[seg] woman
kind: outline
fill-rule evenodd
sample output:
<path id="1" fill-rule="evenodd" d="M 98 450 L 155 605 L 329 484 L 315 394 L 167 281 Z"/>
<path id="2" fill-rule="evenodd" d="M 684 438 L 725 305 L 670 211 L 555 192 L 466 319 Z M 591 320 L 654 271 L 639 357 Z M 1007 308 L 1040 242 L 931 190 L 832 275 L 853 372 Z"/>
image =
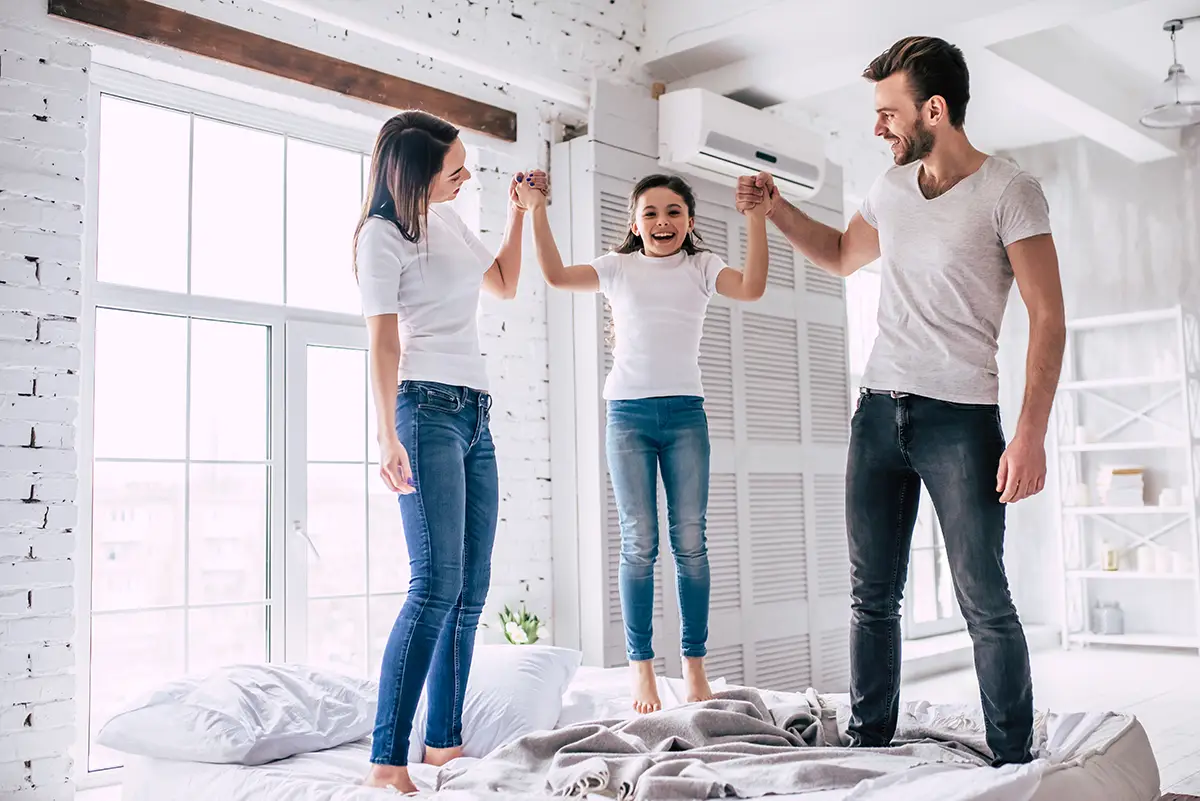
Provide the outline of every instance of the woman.
<path id="1" fill-rule="evenodd" d="M 476 319 L 481 286 L 499 298 L 514 298 L 520 269 L 524 207 L 516 200 L 516 180 L 544 188 L 545 174 L 518 175 L 510 188 L 510 213 L 503 243 L 495 257 L 467 227 L 449 205 L 471 175 L 465 165 L 466 151 L 454 125 L 421 111 L 404 111 L 384 123 L 372 156 L 367 197 L 354 239 L 354 262 L 370 338 L 370 372 L 378 423 L 381 478 L 398 495 L 412 572 L 409 592 L 384 651 L 368 785 L 415 793 L 407 768 L 412 721 L 424 685 L 429 679 L 425 761 L 439 766 L 461 755 L 461 715 L 476 630 L 490 584 L 490 563 L 498 512 L 498 482 L 495 454 L 490 432 L 487 369 L 478 338 Z"/>

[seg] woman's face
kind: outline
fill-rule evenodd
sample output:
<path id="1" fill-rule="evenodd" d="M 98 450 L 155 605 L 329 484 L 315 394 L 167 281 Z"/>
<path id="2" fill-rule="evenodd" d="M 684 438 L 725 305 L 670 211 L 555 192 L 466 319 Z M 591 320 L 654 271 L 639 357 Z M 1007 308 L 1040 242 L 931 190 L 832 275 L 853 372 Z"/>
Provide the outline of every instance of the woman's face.
<path id="1" fill-rule="evenodd" d="M 461 139 L 455 139 L 445 157 L 442 170 L 434 180 L 431 188 L 430 201 L 434 203 L 453 200 L 457 195 L 462 185 L 471 178 L 471 174 L 465 165 L 466 151 Z"/>
<path id="2" fill-rule="evenodd" d="M 655 187 L 644 192 L 638 199 L 635 212 L 635 219 L 631 227 L 634 233 L 641 237 L 646 255 L 662 257 L 672 255 L 682 248 L 686 235 L 692 230 L 692 220 L 688 213 L 685 201 L 679 194 L 667 187 Z"/>

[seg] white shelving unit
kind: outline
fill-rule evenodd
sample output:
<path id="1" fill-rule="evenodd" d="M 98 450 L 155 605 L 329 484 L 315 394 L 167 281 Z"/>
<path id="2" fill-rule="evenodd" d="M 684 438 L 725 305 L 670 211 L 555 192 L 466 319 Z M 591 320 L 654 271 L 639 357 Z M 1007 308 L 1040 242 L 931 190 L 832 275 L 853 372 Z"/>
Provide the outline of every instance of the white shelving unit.
<path id="1" fill-rule="evenodd" d="M 1057 468 L 1054 497 L 1057 506 L 1063 593 L 1063 645 L 1109 645 L 1200 650 L 1200 533 L 1198 529 L 1198 500 L 1200 496 L 1200 317 L 1194 309 L 1177 306 L 1166 309 L 1073 320 L 1067 324 L 1067 349 L 1055 407 L 1051 465 Z M 1098 495 L 1095 479 L 1103 467 L 1145 467 L 1147 494 L 1144 506 L 1107 506 Z M 1120 603 L 1124 614 L 1124 633 L 1111 635 L 1093 631 L 1090 611 L 1097 600 Z M 1106 541 L 1118 550 L 1121 559 L 1117 570 L 1104 570 L 1101 544 Z M 1153 570 L 1135 562 L 1138 547 L 1168 558 L 1154 560 Z M 1167 505 L 1157 505 L 1163 488 L 1174 494 Z M 1087 498 L 1083 498 L 1079 485 L 1087 485 Z"/>

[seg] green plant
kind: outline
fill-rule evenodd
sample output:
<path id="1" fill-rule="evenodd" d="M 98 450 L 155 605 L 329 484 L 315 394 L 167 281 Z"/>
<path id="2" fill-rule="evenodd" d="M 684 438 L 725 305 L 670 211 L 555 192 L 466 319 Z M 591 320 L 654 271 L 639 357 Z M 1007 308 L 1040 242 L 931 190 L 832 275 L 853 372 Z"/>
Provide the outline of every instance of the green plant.
<path id="1" fill-rule="evenodd" d="M 533 644 L 548 635 L 546 629 L 537 616 L 528 612 L 523 603 L 519 612 L 515 613 L 506 605 L 499 615 L 501 625 L 504 635 L 508 642 L 517 645 Z"/>

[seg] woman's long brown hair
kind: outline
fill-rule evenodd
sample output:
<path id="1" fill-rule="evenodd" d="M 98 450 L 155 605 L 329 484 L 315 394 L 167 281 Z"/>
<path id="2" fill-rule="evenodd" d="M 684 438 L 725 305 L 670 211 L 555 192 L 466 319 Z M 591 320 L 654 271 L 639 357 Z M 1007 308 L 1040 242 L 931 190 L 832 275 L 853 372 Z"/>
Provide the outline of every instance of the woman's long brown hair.
<path id="1" fill-rule="evenodd" d="M 423 111 L 407 110 L 397 114 L 384 123 L 378 135 L 371 159 L 366 196 L 353 239 L 354 272 L 357 276 L 357 247 L 362 227 L 369 218 L 378 217 L 395 224 L 406 241 L 417 243 L 424 232 L 432 187 L 444 164 L 446 154 L 459 135 L 459 130 L 449 122 Z"/>

